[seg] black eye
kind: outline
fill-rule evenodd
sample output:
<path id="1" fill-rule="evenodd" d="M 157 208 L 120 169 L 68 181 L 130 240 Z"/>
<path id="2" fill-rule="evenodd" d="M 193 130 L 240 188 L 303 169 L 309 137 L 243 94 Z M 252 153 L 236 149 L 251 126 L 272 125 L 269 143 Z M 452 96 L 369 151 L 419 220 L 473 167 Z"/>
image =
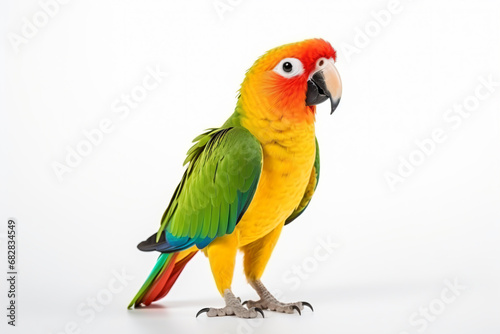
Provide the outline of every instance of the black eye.
<path id="1" fill-rule="evenodd" d="M 291 72 L 293 67 L 291 63 L 289 62 L 285 62 L 283 65 L 283 70 L 288 73 L 289 72 Z"/>
<path id="2" fill-rule="evenodd" d="M 283 59 L 277 64 L 273 70 L 275 72 L 281 76 L 288 79 L 291 78 L 295 77 L 304 73 L 304 70 L 303 65 L 299 59 L 295 58 L 287 58 Z"/>

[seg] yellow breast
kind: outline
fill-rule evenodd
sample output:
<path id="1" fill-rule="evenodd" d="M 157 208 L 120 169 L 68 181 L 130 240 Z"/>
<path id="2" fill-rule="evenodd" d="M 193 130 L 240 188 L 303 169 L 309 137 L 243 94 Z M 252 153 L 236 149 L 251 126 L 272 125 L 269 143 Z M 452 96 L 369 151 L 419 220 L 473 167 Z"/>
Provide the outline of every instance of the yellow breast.
<path id="1" fill-rule="evenodd" d="M 249 207 L 235 229 L 239 235 L 239 245 L 243 246 L 262 237 L 284 222 L 299 204 L 309 181 L 315 158 L 315 138 L 314 123 L 305 122 L 301 123 L 291 123 L 281 120 L 274 122 L 266 120 L 267 124 L 245 124 L 245 119 L 241 124 L 249 129 L 259 140 L 263 148 L 263 169 L 255 195 Z"/>

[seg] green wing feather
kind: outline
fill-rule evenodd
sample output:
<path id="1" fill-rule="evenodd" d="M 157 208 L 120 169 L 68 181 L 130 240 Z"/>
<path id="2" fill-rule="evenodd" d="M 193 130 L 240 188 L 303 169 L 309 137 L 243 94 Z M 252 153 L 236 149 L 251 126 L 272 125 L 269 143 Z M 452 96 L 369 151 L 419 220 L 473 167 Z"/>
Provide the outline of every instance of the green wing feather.
<path id="1" fill-rule="evenodd" d="M 312 170 L 310 180 L 303 197 L 298 207 L 294 211 L 287 219 L 285 222 L 285 226 L 290 223 L 303 213 L 309 204 L 311 200 L 316 188 L 319 181 L 320 169 L 320 161 L 319 146 L 316 138 L 316 152 L 315 161 Z"/>
<path id="2" fill-rule="evenodd" d="M 262 169 L 262 148 L 257 139 L 247 130 L 241 127 L 229 127 L 231 128 L 211 129 L 194 139 L 195 143 L 188 152 L 184 164 L 189 164 L 162 218 L 161 225 L 156 237 L 157 244 L 163 231 L 167 232 L 167 242 L 175 244 L 175 239 L 190 238 L 190 242 L 204 245 L 219 236 L 231 233 L 250 203 L 256 190 Z"/>

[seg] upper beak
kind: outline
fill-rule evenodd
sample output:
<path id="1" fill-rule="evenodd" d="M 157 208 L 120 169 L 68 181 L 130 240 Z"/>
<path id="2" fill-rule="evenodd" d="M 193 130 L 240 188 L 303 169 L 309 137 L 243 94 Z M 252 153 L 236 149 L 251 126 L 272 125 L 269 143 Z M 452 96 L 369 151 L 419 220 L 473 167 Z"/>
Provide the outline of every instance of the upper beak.
<path id="1" fill-rule="evenodd" d="M 316 71 L 310 78 L 307 83 L 306 104 L 307 106 L 316 105 L 325 101 L 329 98 L 331 102 L 331 114 L 334 112 L 340 101 L 342 90 L 341 80 L 338 72 L 334 65 L 333 61 L 331 58 L 324 67 Z"/>

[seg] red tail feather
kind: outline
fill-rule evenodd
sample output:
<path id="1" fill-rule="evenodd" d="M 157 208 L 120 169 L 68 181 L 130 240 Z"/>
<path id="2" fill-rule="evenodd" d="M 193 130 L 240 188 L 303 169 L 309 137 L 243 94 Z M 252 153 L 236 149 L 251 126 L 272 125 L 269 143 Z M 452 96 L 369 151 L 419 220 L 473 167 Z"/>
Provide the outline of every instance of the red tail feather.
<path id="1" fill-rule="evenodd" d="M 194 256 L 197 252 L 193 252 L 175 264 L 174 268 L 162 290 L 154 300 L 155 301 L 161 299 L 166 296 L 174 284 L 186 265 Z"/>
<path id="2" fill-rule="evenodd" d="M 178 253 L 174 254 L 166 267 L 162 270 L 151 284 L 146 293 L 141 299 L 141 303 L 148 306 L 153 302 L 158 300 L 166 296 L 179 276 L 182 271 L 186 265 L 198 251 L 196 251 L 189 254 L 176 263 Z"/>
<path id="3" fill-rule="evenodd" d="M 174 268 L 176 258 L 178 254 L 174 254 L 166 267 L 158 275 L 155 279 L 142 299 L 142 303 L 147 306 L 151 304 L 152 301 L 156 300 L 156 298 L 161 291 L 164 285 L 168 279 L 171 273 Z"/>

